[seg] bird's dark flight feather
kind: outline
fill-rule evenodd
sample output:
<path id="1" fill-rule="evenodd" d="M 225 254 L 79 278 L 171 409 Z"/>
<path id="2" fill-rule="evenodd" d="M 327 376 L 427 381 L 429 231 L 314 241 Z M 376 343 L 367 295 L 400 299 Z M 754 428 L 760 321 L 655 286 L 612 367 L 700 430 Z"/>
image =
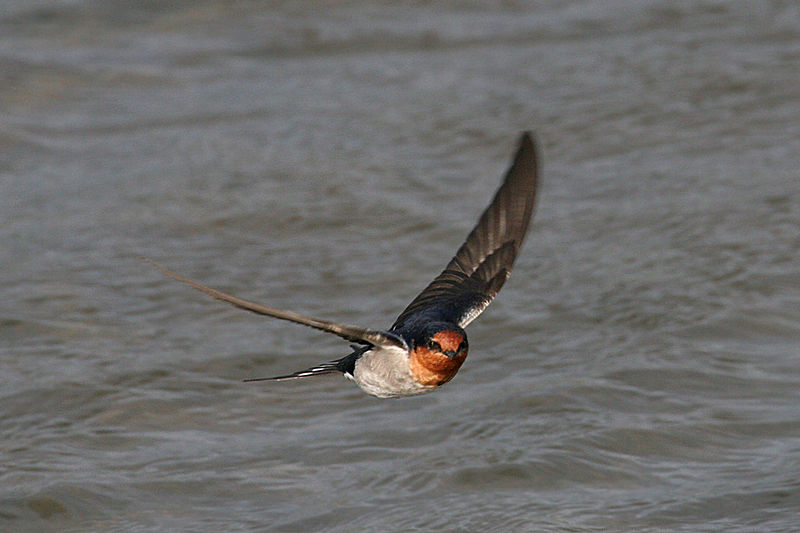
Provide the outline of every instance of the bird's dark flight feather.
<path id="1" fill-rule="evenodd" d="M 530 132 L 524 132 L 521 137 L 513 162 L 492 201 L 454 257 L 441 273 L 418 295 L 398 317 L 390 330 L 401 329 L 405 321 L 411 316 L 421 312 L 436 310 L 436 319 L 452 322 L 464 327 L 480 314 L 496 295 L 508 277 L 524 238 L 534 209 L 537 181 L 537 162 L 535 145 Z"/>
<path id="2" fill-rule="evenodd" d="M 397 346 L 405 348 L 405 342 L 398 336 L 392 333 L 369 329 L 313 318 L 289 311 L 280 310 L 245 300 L 209 287 L 191 279 L 171 271 L 147 258 L 142 258 L 166 275 L 184 283 L 201 292 L 239 308 L 261 315 L 268 316 L 301 324 L 333 334 L 355 343 L 377 346 Z"/>

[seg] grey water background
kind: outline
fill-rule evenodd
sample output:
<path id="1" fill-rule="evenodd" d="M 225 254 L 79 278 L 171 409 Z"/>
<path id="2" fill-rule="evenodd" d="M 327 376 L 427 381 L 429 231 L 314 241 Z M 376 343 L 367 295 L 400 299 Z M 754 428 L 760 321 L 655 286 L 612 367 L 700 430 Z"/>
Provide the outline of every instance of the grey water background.
<path id="1" fill-rule="evenodd" d="M 656 0 L 591 2 L 123 2 L 18 0 L 0 6 L 0 531 L 438 531 L 787 532 L 800 530 L 800 15 L 795 1 L 668 2 Z M 139 259 L 144 255 L 217 288 L 282 308 L 371 327 L 385 327 L 452 256 L 498 186 L 521 129 L 535 129 L 543 152 L 543 183 L 532 230 L 510 280 L 492 306 L 469 328 L 471 354 L 458 376 L 435 394 L 394 401 L 372 399 L 338 376 L 287 383 L 242 384 L 241 379 L 289 372 L 346 354 L 346 344 L 316 331 L 234 310 L 163 276 Z"/>

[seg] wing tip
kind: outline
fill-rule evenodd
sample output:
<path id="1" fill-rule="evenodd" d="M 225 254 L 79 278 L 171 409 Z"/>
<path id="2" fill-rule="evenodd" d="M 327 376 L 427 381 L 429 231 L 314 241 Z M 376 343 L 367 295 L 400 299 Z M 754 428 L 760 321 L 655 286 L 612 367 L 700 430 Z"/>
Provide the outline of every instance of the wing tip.
<path id="1" fill-rule="evenodd" d="M 530 130 L 524 130 L 519 137 L 518 146 L 518 157 L 523 156 L 526 154 L 530 154 L 533 160 L 535 166 L 537 166 L 538 144 L 535 134 Z"/>

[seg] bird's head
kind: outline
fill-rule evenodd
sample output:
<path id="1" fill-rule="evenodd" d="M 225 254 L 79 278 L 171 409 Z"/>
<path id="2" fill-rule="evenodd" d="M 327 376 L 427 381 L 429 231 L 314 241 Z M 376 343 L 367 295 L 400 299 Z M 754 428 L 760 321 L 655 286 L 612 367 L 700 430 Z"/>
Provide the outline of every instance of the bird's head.
<path id="1" fill-rule="evenodd" d="M 438 386 L 452 379 L 468 355 L 468 344 L 466 334 L 462 328 L 450 323 L 433 323 L 427 324 L 418 333 L 412 341 L 412 347 L 410 355 L 410 366 L 413 376 L 420 384 Z"/>

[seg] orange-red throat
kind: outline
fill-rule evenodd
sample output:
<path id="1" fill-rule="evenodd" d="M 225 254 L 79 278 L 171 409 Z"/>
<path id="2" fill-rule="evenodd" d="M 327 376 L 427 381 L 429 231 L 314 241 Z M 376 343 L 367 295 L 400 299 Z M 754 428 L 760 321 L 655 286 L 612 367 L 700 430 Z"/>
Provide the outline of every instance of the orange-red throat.
<path id="1" fill-rule="evenodd" d="M 445 329 L 435 333 L 425 342 L 418 345 L 412 350 L 409 362 L 411 373 L 418 382 L 425 386 L 437 386 L 447 382 L 455 375 L 467 356 L 468 352 L 467 343 L 464 334 L 458 331 Z"/>

